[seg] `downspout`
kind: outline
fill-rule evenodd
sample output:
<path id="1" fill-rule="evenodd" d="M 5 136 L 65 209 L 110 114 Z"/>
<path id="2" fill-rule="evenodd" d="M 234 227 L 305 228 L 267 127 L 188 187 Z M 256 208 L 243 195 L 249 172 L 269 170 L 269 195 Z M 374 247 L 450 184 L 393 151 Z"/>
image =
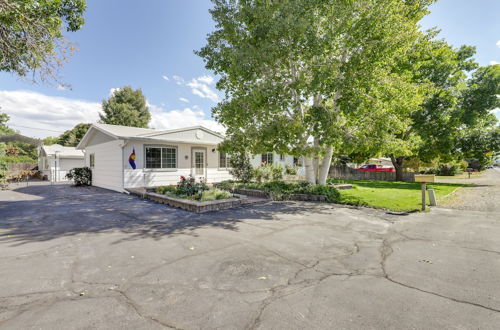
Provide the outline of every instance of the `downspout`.
<path id="1" fill-rule="evenodd" d="M 124 147 L 128 144 L 128 140 L 123 140 L 121 144 L 120 144 L 122 156 L 121 168 L 122 180 L 122 192 L 127 194 L 129 195 L 130 193 L 126 190 L 124 186 L 125 186 L 125 160 Z"/>

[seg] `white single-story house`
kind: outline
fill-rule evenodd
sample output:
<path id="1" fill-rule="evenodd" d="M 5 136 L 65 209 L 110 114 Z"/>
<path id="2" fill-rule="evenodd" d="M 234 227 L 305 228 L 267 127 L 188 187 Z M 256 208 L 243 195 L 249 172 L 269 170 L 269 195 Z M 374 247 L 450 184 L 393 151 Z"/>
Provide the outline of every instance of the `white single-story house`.
<path id="1" fill-rule="evenodd" d="M 55 145 L 45 146 L 41 146 L 39 150 L 38 161 L 38 170 L 42 173 L 42 177 L 47 178 L 47 180 L 55 182 L 68 181 L 65 177 L 69 170 L 78 167 L 84 167 L 84 154 L 82 150 L 78 150 L 73 147 L 67 147 L 56 144 Z"/>
<path id="2" fill-rule="evenodd" d="M 229 169 L 229 160 L 226 154 L 219 152 L 217 146 L 224 140 L 224 136 L 207 128 L 200 126 L 169 130 L 160 130 L 103 124 L 93 124 L 79 143 L 77 149 L 84 150 L 85 158 L 85 165 L 92 169 L 92 185 L 120 192 L 124 192 L 126 188 L 159 186 L 176 184 L 182 176 L 187 176 L 191 175 L 198 180 L 202 179 L 209 183 L 213 183 L 232 179 Z M 288 163 L 294 165 L 294 158 L 290 156 L 282 156 L 275 154 L 254 155 L 251 159 L 253 166 L 260 166 L 262 162 L 282 163 L 283 167 Z"/>

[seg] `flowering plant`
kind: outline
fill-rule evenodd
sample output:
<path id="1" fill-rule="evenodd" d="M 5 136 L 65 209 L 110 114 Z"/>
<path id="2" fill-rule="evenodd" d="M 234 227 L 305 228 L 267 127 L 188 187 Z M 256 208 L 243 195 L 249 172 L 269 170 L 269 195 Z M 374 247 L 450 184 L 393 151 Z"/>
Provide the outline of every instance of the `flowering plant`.
<path id="1" fill-rule="evenodd" d="M 191 196 L 198 194 L 200 194 L 204 191 L 209 189 L 208 188 L 204 182 L 196 182 L 194 177 L 190 176 L 187 178 L 181 175 L 180 180 L 177 184 L 177 192 L 182 195 Z"/>

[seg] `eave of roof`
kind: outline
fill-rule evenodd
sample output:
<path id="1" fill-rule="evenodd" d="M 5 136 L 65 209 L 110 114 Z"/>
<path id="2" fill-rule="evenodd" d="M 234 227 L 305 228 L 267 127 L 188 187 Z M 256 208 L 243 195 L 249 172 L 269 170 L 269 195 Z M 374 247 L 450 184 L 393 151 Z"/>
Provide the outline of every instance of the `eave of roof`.
<path id="1" fill-rule="evenodd" d="M 91 126 L 84 136 L 78 144 L 76 149 L 81 150 L 85 148 L 87 141 L 93 133 L 94 129 L 115 139 L 126 140 L 136 140 L 173 143 L 184 143 L 202 145 L 215 145 L 212 143 L 205 143 L 202 141 L 188 140 L 162 139 L 154 138 L 154 136 L 179 132 L 197 129 L 203 130 L 220 138 L 224 140 L 225 136 L 202 126 L 195 126 L 183 128 L 169 130 L 165 130 L 154 132 L 142 134 L 134 135 L 117 135 L 111 132 L 98 124 L 92 124 Z"/>

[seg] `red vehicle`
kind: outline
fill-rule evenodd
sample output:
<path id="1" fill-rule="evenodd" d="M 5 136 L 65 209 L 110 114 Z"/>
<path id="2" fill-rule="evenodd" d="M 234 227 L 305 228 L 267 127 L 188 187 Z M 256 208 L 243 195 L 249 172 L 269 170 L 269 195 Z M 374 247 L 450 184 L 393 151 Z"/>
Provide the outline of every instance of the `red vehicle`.
<path id="1" fill-rule="evenodd" d="M 392 167 L 374 164 L 366 164 L 357 169 L 357 170 L 361 171 L 378 172 L 395 172 L 395 169 Z"/>

